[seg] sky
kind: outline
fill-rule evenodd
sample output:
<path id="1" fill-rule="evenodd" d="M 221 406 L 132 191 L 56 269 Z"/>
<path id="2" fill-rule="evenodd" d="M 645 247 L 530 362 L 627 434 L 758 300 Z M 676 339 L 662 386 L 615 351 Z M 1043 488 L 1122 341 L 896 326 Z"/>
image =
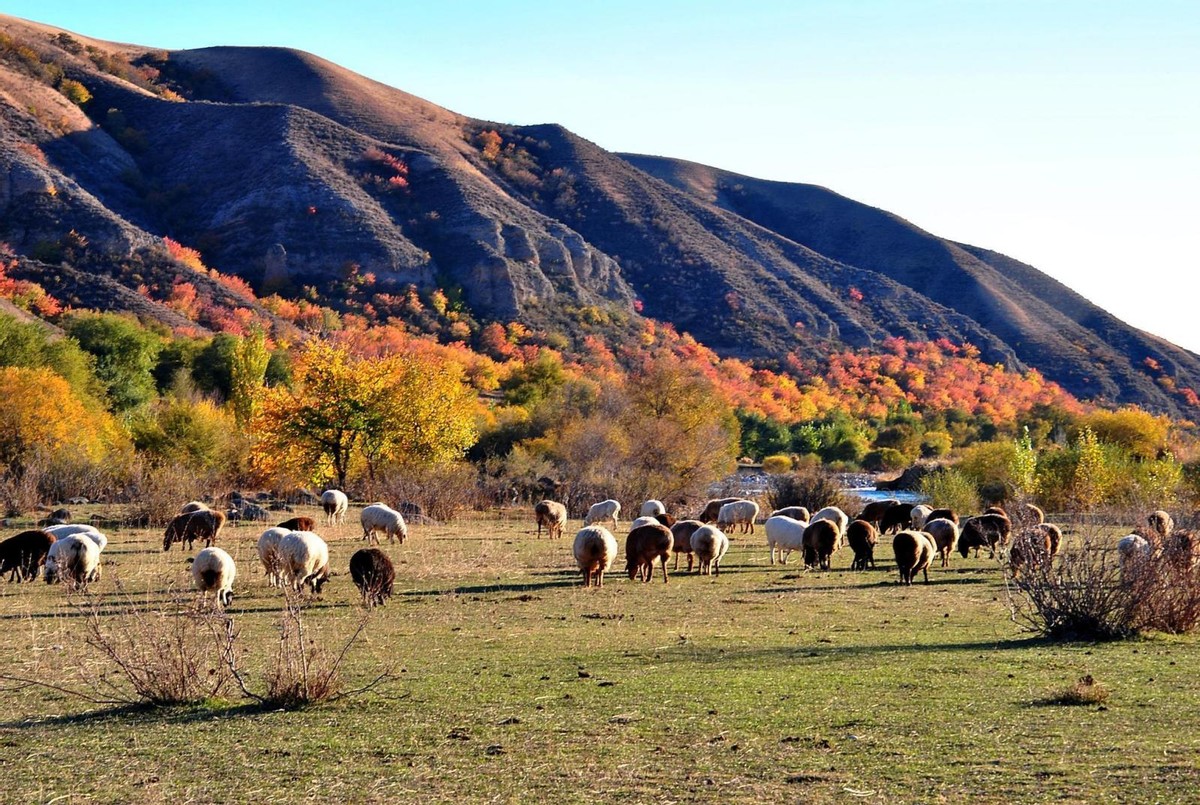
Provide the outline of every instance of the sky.
<path id="1" fill-rule="evenodd" d="M 902 217 L 937 235 L 998 251 L 1038 267 L 1126 321 L 1199 353 L 1200 224 L 1200 3 L 1195 0 L 806 0 L 583 0 L 529 1 L 208 0 L 177 5 L 154 0 L 4 0 L 0 11 L 99 38 L 173 49 L 220 45 L 275 45 L 297 47 L 471 117 L 518 124 L 556 122 L 609 150 L 673 156 L 771 180 L 815 183 Z"/>

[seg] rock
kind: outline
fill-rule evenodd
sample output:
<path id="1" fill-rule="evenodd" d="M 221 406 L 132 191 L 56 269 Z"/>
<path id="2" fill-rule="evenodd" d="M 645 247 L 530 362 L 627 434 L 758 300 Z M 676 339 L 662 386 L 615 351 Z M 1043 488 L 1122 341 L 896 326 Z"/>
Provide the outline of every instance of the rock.
<path id="1" fill-rule="evenodd" d="M 65 508 L 58 508 L 50 513 L 48 516 L 51 519 L 58 519 L 64 522 L 70 522 L 71 518 L 71 514 L 69 510 Z"/>
<path id="2" fill-rule="evenodd" d="M 916 491 L 919 487 L 921 480 L 926 476 L 939 469 L 940 465 L 918 464 L 904 470 L 897 478 L 890 480 L 877 480 L 876 489 L 882 491 Z"/>
<path id="3" fill-rule="evenodd" d="M 271 511 L 278 512 L 286 512 L 290 513 L 294 512 L 294 508 L 291 506 L 281 501 L 272 501 L 267 508 Z"/>
<path id="4" fill-rule="evenodd" d="M 266 509 L 256 504 L 248 503 L 240 508 L 240 519 L 248 520 L 265 521 L 269 519 L 269 514 Z"/>
<path id="5" fill-rule="evenodd" d="M 71 505 L 87 505 L 91 502 L 88 498 L 84 497 L 75 497 L 68 499 L 67 503 Z"/>

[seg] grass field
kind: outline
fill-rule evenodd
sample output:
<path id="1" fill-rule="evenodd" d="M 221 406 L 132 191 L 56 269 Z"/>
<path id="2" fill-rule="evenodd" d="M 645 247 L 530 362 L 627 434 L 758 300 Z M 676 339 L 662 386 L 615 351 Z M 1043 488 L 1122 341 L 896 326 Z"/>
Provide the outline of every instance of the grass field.
<path id="1" fill-rule="evenodd" d="M 0 799 L 7 802 L 581 801 L 1161 802 L 1194 799 L 1200 780 L 1200 645 L 1195 638 L 1159 638 L 1104 644 L 1052 644 L 1027 636 L 1010 620 L 1001 574 L 993 561 L 956 558 L 949 570 L 933 569 L 930 584 L 900 588 L 885 545 L 876 572 L 849 572 L 850 552 L 840 550 L 829 573 L 806 573 L 795 563 L 771 567 L 761 535 L 736 537 L 720 578 L 673 574 L 670 583 L 637 584 L 615 571 L 602 590 L 581 589 L 567 539 L 536 541 L 524 512 L 412 529 L 404 546 L 384 546 L 397 562 L 397 595 L 377 612 L 349 658 L 345 676 L 352 687 L 392 665 L 395 678 L 359 697 L 298 711 L 269 710 L 235 699 L 196 707 L 155 709 L 95 705 L 48 689 L 0 683 Z M 81 688 L 104 667 L 82 638 L 82 618 L 61 586 L 0 584 L 0 672 Z M 233 613 L 253 680 L 272 651 L 282 595 L 265 583 L 253 546 L 260 528 L 231 525 L 222 538 L 240 567 Z M 160 531 L 111 530 L 99 595 L 112 595 L 117 578 L 134 598 L 189 585 L 184 552 L 162 553 Z M 360 544 L 355 526 L 319 529 L 330 542 L 336 575 L 307 612 L 308 623 L 332 646 L 355 628 L 362 611 L 345 567 Z M 1045 703 L 1087 673 L 1112 692 L 1103 704 L 1071 706 Z"/>

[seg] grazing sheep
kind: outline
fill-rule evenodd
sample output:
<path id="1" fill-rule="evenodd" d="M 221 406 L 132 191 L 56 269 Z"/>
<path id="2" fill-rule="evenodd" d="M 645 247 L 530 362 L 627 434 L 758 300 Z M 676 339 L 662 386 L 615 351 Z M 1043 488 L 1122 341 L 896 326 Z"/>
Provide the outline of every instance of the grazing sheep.
<path id="1" fill-rule="evenodd" d="M 1034 528 L 1044 531 L 1049 539 L 1050 550 L 1049 557 L 1052 559 L 1058 555 L 1063 538 L 1062 530 L 1059 526 L 1049 523 L 1043 522 L 1035 525 Z"/>
<path id="2" fill-rule="evenodd" d="M 1152 532 L 1161 538 L 1167 537 L 1174 529 L 1174 525 L 1172 517 L 1165 511 L 1159 510 L 1150 513 L 1147 519 L 1149 525 Z"/>
<path id="3" fill-rule="evenodd" d="M 644 502 L 641 507 L 639 513 L 640 516 L 652 516 L 666 513 L 666 509 L 663 503 L 658 500 L 651 499 Z"/>
<path id="4" fill-rule="evenodd" d="M 283 537 L 295 529 L 289 529 L 282 526 L 276 526 L 265 529 L 258 539 L 257 548 L 269 584 L 273 587 L 282 586 L 283 578 L 281 561 L 278 552 L 279 544 Z"/>
<path id="5" fill-rule="evenodd" d="M 322 587 L 329 579 L 329 556 L 328 547 L 324 540 L 313 532 L 293 531 L 283 536 L 279 542 L 278 553 L 280 564 L 285 576 L 294 590 L 301 590 L 304 584 L 308 584 L 314 594 L 320 594 Z"/>
<path id="6" fill-rule="evenodd" d="M 963 524 L 959 537 L 958 550 L 965 559 L 973 547 L 978 558 L 979 548 L 988 548 L 990 557 L 995 558 L 995 547 L 1006 545 L 1011 529 L 1011 523 L 1007 516 L 992 512 L 970 518 Z"/>
<path id="7" fill-rule="evenodd" d="M 717 525 L 719 529 L 728 530 L 735 526 L 741 526 L 741 533 L 755 533 L 755 521 L 758 517 L 760 509 L 758 503 L 752 500 L 740 499 L 722 506 L 717 517 Z"/>
<path id="8" fill-rule="evenodd" d="M 910 513 L 911 522 L 913 530 L 922 530 L 925 523 L 928 521 L 930 513 L 934 510 L 926 504 L 920 504 L 913 507 Z"/>
<path id="9" fill-rule="evenodd" d="M 1018 518 L 1023 525 L 1038 525 L 1046 522 L 1045 513 L 1041 508 L 1031 503 L 1024 503 L 1020 508 Z"/>
<path id="10" fill-rule="evenodd" d="M 865 520 L 857 519 L 848 524 L 846 535 L 847 541 L 854 554 L 851 570 L 866 570 L 869 566 L 874 568 L 874 559 L 873 554 L 877 541 L 877 531 L 873 524 Z"/>
<path id="11" fill-rule="evenodd" d="M 352 556 L 349 565 L 352 579 L 360 591 L 364 606 L 369 608 L 383 605 L 386 599 L 392 595 L 395 576 L 394 566 L 390 558 L 379 548 L 370 547 L 357 550 Z"/>
<path id="12" fill-rule="evenodd" d="M 199 539 L 205 540 L 206 548 L 215 542 L 226 520 L 226 515 L 220 511 L 204 510 L 178 515 L 172 520 L 165 531 L 163 543 L 163 552 L 168 551 L 173 543 L 177 542 L 181 543 L 181 550 L 185 542 L 190 551 L 194 542 Z"/>
<path id="13" fill-rule="evenodd" d="M 820 520 L 828 520 L 835 523 L 838 527 L 840 533 L 845 533 L 849 523 L 849 517 L 839 508 L 835 506 L 828 506 L 817 511 L 813 516 L 810 522 L 814 522 Z"/>
<path id="14" fill-rule="evenodd" d="M 59 524 L 46 527 L 42 530 L 58 539 L 74 534 L 85 536 L 97 544 L 98 549 L 102 551 L 107 547 L 108 537 L 89 524 Z"/>
<path id="15" fill-rule="evenodd" d="M 619 515 L 621 507 L 619 502 L 613 499 L 608 499 L 592 505 L 589 509 L 584 519 L 584 526 L 592 525 L 597 523 L 611 520 L 614 529 L 618 527 L 619 523 Z"/>
<path id="16" fill-rule="evenodd" d="M 630 524 L 630 528 L 632 529 L 640 527 L 644 525 L 657 524 L 666 525 L 659 520 L 657 516 L 640 516 Z"/>
<path id="17" fill-rule="evenodd" d="M 692 550 L 697 560 L 700 575 L 719 575 L 719 564 L 729 547 L 729 541 L 727 536 L 719 529 L 711 525 L 704 525 L 691 535 Z"/>
<path id="18" fill-rule="evenodd" d="M 231 556 L 220 547 L 206 547 L 199 552 L 192 563 L 191 569 L 194 585 L 202 596 L 210 591 L 215 593 L 216 600 L 220 607 L 228 607 L 234 598 L 232 588 L 236 575 L 236 566 Z"/>
<path id="19" fill-rule="evenodd" d="M 1116 544 L 1119 564 L 1123 574 L 1126 570 L 1127 565 L 1136 562 L 1142 562 L 1150 559 L 1153 553 L 1153 549 L 1150 542 L 1140 535 L 1135 533 L 1121 538 Z"/>
<path id="20" fill-rule="evenodd" d="M 953 522 L 954 524 L 959 525 L 960 521 L 959 515 L 949 508 L 938 508 L 933 510 L 926 516 L 926 522 L 935 519 L 947 519 Z"/>
<path id="21" fill-rule="evenodd" d="M 718 519 L 721 508 L 725 505 L 741 500 L 741 498 L 733 497 L 714 499 L 707 501 L 700 515 L 696 519 L 704 523 L 710 523 L 714 522 Z"/>
<path id="22" fill-rule="evenodd" d="M 45 580 L 48 585 L 62 581 L 71 588 L 84 587 L 89 583 L 99 580 L 101 576 L 100 559 L 100 551 L 96 543 L 81 534 L 71 534 L 55 541 L 48 550 L 45 561 Z"/>
<path id="23" fill-rule="evenodd" d="M 344 492 L 336 489 L 324 490 L 321 496 L 321 501 L 327 525 L 336 525 L 340 523 L 344 523 L 349 503 L 348 498 Z"/>
<path id="24" fill-rule="evenodd" d="M 618 547 L 615 537 L 603 526 L 588 526 L 577 532 L 573 546 L 573 553 L 582 574 L 585 587 L 590 587 L 595 581 L 595 586 L 602 587 L 604 573 L 610 570 L 617 555 Z"/>
<path id="25" fill-rule="evenodd" d="M 1162 560 L 1181 571 L 1187 571 L 1194 567 L 1200 559 L 1200 545 L 1192 531 L 1180 530 L 1173 532 L 1163 540 L 1161 551 Z"/>
<path id="26" fill-rule="evenodd" d="M 791 552 L 803 550 L 803 540 L 805 531 L 810 523 L 780 515 L 769 517 L 765 524 L 765 529 L 770 555 L 770 564 L 775 565 L 776 548 L 779 550 L 780 563 L 785 564 Z"/>
<path id="27" fill-rule="evenodd" d="M 276 524 L 278 528 L 282 528 L 288 531 L 312 531 L 316 524 L 313 518 L 305 516 L 297 516 Z"/>
<path id="28" fill-rule="evenodd" d="M 9 581 L 24 581 L 36 578 L 56 537 L 43 530 L 38 529 L 21 532 L 0 542 L 0 574 L 9 573 Z"/>
<path id="29" fill-rule="evenodd" d="M 687 554 L 688 560 L 688 573 L 692 570 L 694 554 L 691 545 L 691 536 L 705 524 L 697 520 L 681 520 L 670 526 L 673 537 L 673 545 L 672 550 L 675 557 L 674 569 L 678 570 L 680 554 Z"/>
<path id="30" fill-rule="evenodd" d="M 998 505 L 993 505 L 984 510 L 983 514 L 994 514 L 1006 517 L 1008 517 L 1006 510 L 1002 507 Z"/>
<path id="31" fill-rule="evenodd" d="M 402 514 L 381 502 L 377 502 L 363 508 L 360 514 L 360 521 L 363 531 L 363 539 L 378 543 L 375 532 L 382 531 L 388 536 L 390 542 L 394 542 L 398 536 L 401 545 L 405 541 L 407 534 L 407 526 Z"/>
<path id="32" fill-rule="evenodd" d="M 772 511 L 770 517 L 779 516 L 785 516 L 800 521 L 808 522 L 811 517 L 808 508 L 801 506 L 791 506 Z"/>
<path id="33" fill-rule="evenodd" d="M 203 502 L 199 501 L 192 501 L 183 505 L 180 510 L 180 514 L 185 514 L 208 510 L 209 506 Z"/>
<path id="34" fill-rule="evenodd" d="M 912 511 L 915 507 L 914 504 L 898 503 L 885 511 L 879 526 L 880 533 L 909 529 L 913 527 Z"/>
<path id="35" fill-rule="evenodd" d="M 944 518 L 938 518 L 926 521 L 922 530 L 932 538 L 937 553 L 941 558 L 941 567 L 948 567 L 950 554 L 957 548 L 960 534 L 958 527 L 952 520 Z"/>
<path id="36" fill-rule="evenodd" d="M 892 507 L 899 504 L 898 500 L 893 498 L 869 502 L 865 505 L 857 518 L 878 527 L 886 511 Z"/>
<path id="37" fill-rule="evenodd" d="M 627 571 L 631 580 L 637 577 L 648 583 L 651 579 L 655 559 L 661 559 L 664 583 L 667 583 L 666 563 L 673 546 L 673 536 L 671 530 L 660 524 L 654 523 L 631 530 L 627 538 L 626 545 Z"/>
<path id="38" fill-rule="evenodd" d="M 831 520 L 823 519 L 812 521 L 805 530 L 802 540 L 804 559 L 806 567 L 817 567 L 822 570 L 830 570 L 831 556 L 839 548 L 841 533 L 837 523 Z"/>
<path id="39" fill-rule="evenodd" d="M 566 507 L 561 503 L 550 500 L 543 500 L 535 505 L 534 510 L 537 528 L 537 537 L 540 538 L 543 526 L 547 528 L 548 537 L 552 539 L 562 536 L 563 529 L 568 519 L 568 513 Z"/>
<path id="40" fill-rule="evenodd" d="M 923 572 L 926 585 L 928 581 L 928 567 L 936 550 L 934 544 L 924 532 L 908 530 L 902 530 L 893 539 L 893 549 L 901 584 L 911 585 L 915 574 L 919 571 Z"/>
<path id="41" fill-rule="evenodd" d="M 676 517 L 664 512 L 654 515 L 655 519 L 661 524 L 669 528 L 673 527 L 678 521 Z"/>
<path id="42" fill-rule="evenodd" d="M 1049 533 L 1046 529 L 1035 527 L 1022 530 L 1016 534 L 1008 551 L 1008 564 L 1013 577 L 1017 577 L 1024 566 L 1036 567 L 1051 559 L 1051 538 Z"/>

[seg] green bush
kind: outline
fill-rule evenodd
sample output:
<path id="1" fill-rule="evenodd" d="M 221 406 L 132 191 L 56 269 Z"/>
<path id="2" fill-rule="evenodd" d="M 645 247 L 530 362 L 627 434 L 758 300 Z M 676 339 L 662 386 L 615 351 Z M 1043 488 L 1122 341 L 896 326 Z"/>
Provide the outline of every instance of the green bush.
<path id="1" fill-rule="evenodd" d="M 762 468 L 765 473 L 773 475 L 777 475 L 789 472 L 792 468 L 792 461 L 789 455 L 771 455 L 763 459 Z"/>
<path id="2" fill-rule="evenodd" d="M 881 448 L 867 453 L 862 460 L 862 465 L 864 469 L 872 471 L 886 471 L 902 469 L 910 463 L 909 459 L 898 450 L 891 448 Z"/>
<path id="3" fill-rule="evenodd" d="M 920 483 L 920 492 L 929 499 L 929 504 L 937 508 L 948 507 L 959 513 L 968 513 L 980 511 L 977 488 L 970 478 L 955 468 L 945 468 L 925 476 Z"/>
<path id="4" fill-rule="evenodd" d="M 769 480 L 767 494 L 768 502 L 773 510 L 793 506 L 803 506 L 814 512 L 827 506 L 836 506 L 846 511 L 848 507 L 854 508 L 848 495 L 843 491 L 839 482 L 834 476 L 822 471 L 806 472 L 772 476 Z"/>

